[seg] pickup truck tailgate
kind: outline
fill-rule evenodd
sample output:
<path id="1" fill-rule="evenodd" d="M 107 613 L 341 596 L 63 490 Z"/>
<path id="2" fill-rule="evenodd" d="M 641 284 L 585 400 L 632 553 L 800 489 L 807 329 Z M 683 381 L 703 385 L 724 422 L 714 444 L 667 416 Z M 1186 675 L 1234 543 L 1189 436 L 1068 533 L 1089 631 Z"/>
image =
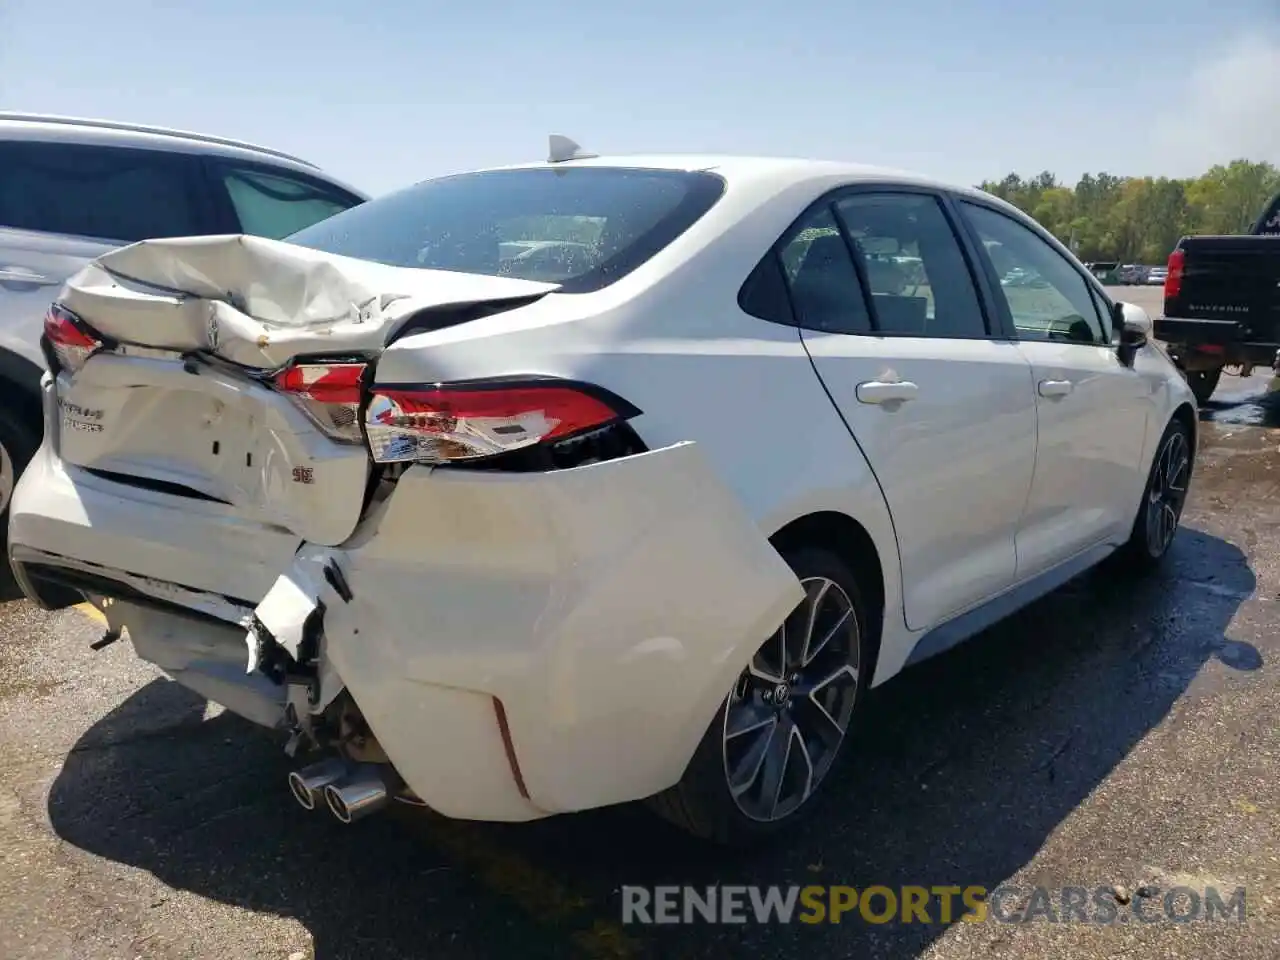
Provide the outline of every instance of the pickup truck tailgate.
<path id="1" fill-rule="evenodd" d="M 1166 297 L 1163 317 L 1157 322 L 1156 335 L 1166 339 L 1216 341 L 1280 341 L 1280 237 L 1258 236 L 1200 236 L 1184 238 L 1179 245 L 1183 258 L 1181 284 L 1174 297 Z M 1179 324 L 1178 320 L 1195 320 L 1196 324 Z"/>

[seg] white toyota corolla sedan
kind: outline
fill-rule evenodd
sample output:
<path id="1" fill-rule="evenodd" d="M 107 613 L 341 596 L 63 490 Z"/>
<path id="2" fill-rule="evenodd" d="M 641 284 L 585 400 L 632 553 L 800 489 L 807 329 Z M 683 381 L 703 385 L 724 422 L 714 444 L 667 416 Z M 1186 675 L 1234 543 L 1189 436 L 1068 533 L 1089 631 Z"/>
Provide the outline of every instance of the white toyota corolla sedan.
<path id="1" fill-rule="evenodd" d="M 458 818 L 517 822 L 642 798 L 685 829 L 727 843 L 756 841 L 806 815 L 843 757 L 869 688 L 963 640 L 1113 554 L 1135 571 L 1166 555 L 1179 523 L 1197 445 L 1195 401 L 1138 307 L 1114 302 L 1078 260 L 1033 221 L 990 195 L 911 175 L 842 163 L 734 157 L 598 158 L 555 139 L 547 162 L 435 178 L 345 212 L 280 242 L 241 236 L 148 241 L 105 254 L 68 282 L 46 320 L 45 442 L 13 497 L 9 555 L 26 595 L 51 610 L 89 598 L 141 657 L 201 695 L 281 734 L 300 767 L 288 781 L 297 801 L 350 822 L 398 799 Z"/>

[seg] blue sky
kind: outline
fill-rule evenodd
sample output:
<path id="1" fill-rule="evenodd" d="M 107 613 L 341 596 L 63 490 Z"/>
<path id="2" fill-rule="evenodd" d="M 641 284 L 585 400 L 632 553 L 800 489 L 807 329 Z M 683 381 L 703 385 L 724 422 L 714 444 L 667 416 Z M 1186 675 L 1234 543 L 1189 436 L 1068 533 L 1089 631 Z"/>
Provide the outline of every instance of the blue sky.
<path id="1" fill-rule="evenodd" d="M 1278 0 L 1080 0 L 1067 4 L 1045 0 L 784 0 L 685 0 L 546 0 L 504 3 L 391 0 L 226 0 L 165 5 L 139 0 L 0 0 L 0 108 L 153 122 L 256 141 L 305 156 L 345 179 L 376 193 L 448 171 L 542 158 L 548 132 L 566 133 L 597 152 L 737 152 L 825 157 L 891 165 L 967 183 L 1017 170 L 1028 175 L 1047 168 L 1071 180 L 1084 170 L 1184 176 L 1239 155 L 1280 162 L 1280 7 Z"/>

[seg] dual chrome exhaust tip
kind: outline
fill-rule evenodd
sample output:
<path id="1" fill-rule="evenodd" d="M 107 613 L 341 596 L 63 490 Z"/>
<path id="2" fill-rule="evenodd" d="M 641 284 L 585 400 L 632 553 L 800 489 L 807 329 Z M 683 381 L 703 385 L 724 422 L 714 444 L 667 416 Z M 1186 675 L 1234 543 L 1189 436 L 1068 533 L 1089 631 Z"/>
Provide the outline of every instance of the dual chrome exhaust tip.
<path id="1" fill-rule="evenodd" d="M 327 787 L 344 778 L 348 773 L 350 765 L 340 757 L 332 757 L 296 771 L 291 772 L 288 777 L 288 786 L 294 797 L 301 806 L 308 810 L 314 810 Z"/>
<path id="2" fill-rule="evenodd" d="M 349 824 L 384 808 L 391 798 L 381 766 L 374 764 L 355 764 L 338 757 L 332 757 L 288 774 L 288 783 L 290 791 L 299 804 L 306 810 L 315 810 L 322 798 L 330 813 L 343 823 Z"/>

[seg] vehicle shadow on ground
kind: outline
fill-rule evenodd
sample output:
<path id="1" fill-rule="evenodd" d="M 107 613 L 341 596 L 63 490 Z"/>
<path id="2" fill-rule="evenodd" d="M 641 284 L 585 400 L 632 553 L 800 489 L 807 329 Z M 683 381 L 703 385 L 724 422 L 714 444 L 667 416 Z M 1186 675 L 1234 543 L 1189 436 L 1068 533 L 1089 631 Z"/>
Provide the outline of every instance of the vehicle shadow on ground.
<path id="1" fill-rule="evenodd" d="M 90 729 L 70 754 L 49 795 L 49 817 L 59 837 L 85 851 L 150 872 L 173 888 L 250 910 L 294 917 L 311 933 L 317 960 L 389 957 L 719 956 L 747 951 L 761 955 L 916 957 L 947 929 L 935 912 L 931 924 L 871 924 L 846 917 L 842 925 L 620 926 L 622 885 L 797 884 L 998 886 L 1029 861 L 1053 831 L 1166 714 L 1211 657 L 1241 671 L 1260 667 L 1258 650 L 1223 636 L 1237 608 L 1255 590 L 1254 576 L 1240 550 L 1218 538 L 1185 528 L 1161 577 L 1133 584 L 1104 569 L 1085 576 L 972 642 L 901 676 L 873 693 L 856 750 L 824 803 L 795 836 L 750 857 L 700 846 L 631 806 L 517 826 L 456 824 L 401 813 L 343 828 L 324 814 L 304 814 L 287 795 L 280 742 L 227 715 L 204 720 L 204 703 L 170 682 L 151 683 Z M 1110 879 L 1091 875 L 1060 879 L 1090 886 Z"/>
<path id="2" fill-rule="evenodd" d="M 5 563 L 0 571 L 0 604 L 22 599 L 23 594 L 14 577 L 11 568 Z"/>

